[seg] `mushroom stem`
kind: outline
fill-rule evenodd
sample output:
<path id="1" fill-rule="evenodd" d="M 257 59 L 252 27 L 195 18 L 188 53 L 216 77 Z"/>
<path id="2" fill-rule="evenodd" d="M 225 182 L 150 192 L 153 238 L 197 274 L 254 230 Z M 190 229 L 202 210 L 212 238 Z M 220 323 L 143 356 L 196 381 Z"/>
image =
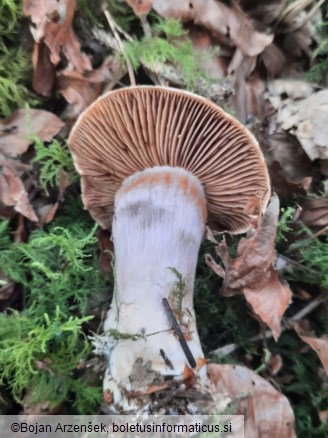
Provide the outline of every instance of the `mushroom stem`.
<path id="1" fill-rule="evenodd" d="M 114 403 L 129 408 L 125 402 L 129 399 L 124 396 L 128 393 L 146 393 L 150 385 L 162 383 L 166 375 L 181 377 L 186 364 L 190 367 L 194 366 L 192 358 L 197 361 L 203 354 L 197 330 L 193 302 L 193 291 L 198 252 L 204 232 L 206 219 L 206 203 L 203 189 L 198 179 L 186 170 L 178 167 L 153 167 L 137 173 L 124 181 L 115 198 L 115 214 L 113 224 L 113 236 L 115 251 L 115 291 L 112 304 L 105 322 L 105 333 L 111 339 L 107 374 L 104 389 L 113 392 Z M 165 302 L 168 303 L 181 330 L 191 354 L 186 354 L 176 333 Z"/>

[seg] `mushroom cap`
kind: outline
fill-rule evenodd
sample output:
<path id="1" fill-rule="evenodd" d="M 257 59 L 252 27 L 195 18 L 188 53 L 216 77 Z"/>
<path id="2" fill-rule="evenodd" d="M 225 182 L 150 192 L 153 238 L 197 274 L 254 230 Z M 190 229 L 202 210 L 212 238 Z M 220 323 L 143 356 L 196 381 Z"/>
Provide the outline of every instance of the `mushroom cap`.
<path id="1" fill-rule="evenodd" d="M 260 147 L 251 133 L 235 119 L 210 101 L 192 93 L 176 89 L 156 86 L 135 86 L 109 92 L 98 99 L 80 116 L 72 130 L 68 142 L 76 168 L 81 177 L 83 203 L 94 219 L 104 228 L 110 228 L 112 222 L 115 194 L 127 177 L 141 170 L 157 166 L 181 167 L 189 171 L 199 179 L 204 188 L 208 209 L 210 225 L 217 231 L 227 231 L 234 234 L 246 231 L 250 227 L 252 215 L 262 213 L 265 209 L 270 196 L 270 183 L 267 168 Z"/>

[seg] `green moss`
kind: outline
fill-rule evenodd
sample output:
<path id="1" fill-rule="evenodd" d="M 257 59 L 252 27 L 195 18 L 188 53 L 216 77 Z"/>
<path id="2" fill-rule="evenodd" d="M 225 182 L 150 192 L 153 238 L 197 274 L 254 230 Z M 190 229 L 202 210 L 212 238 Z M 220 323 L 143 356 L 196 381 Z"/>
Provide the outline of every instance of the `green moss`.
<path id="1" fill-rule="evenodd" d="M 39 172 L 39 179 L 41 186 L 48 195 L 47 188 L 51 186 L 59 185 L 61 176 L 63 171 L 67 172 L 71 182 L 75 181 L 79 178 L 74 167 L 72 157 L 66 144 L 61 144 L 58 140 L 54 139 L 49 145 L 45 145 L 38 137 L 34 136 L 32 138 L 34 142 L 35 156 L 32 162 L 38 164 Z"/>
<path id="2" fill-rule="evenodd" d="M 323 8 L 324 21 L 320 25 L 318 30 L 319 38 L 319 42 L 318 46 L 315 50 L 312 55 L 313 64 L 310 70 L 306 76 L 309 81 L 323 83 L 327 84 L 328 78 L 328 7 L 326 3 Z"/>
<path id="3" fill-rule="evenodd" d="M 31 63 L 28 55 L 21 47 L 17 48 L 16 47 L 7 49 L 1 47 L 1 36 L 0 39 L 0 108 L 0 116 L 9 116 L 13 110 L 19 107 L 23 107 L 29 97 L 29 92 L 26 85 L 31 71 Z"/>
<path id="4" fill-rule="evenodd" d="M 11 311 L 0 315 L 0 380 L 16 399 L 20 399 L 26 393 L 27 403 L 49 402 L 52 407 L 64 402 L 70 402 L 73 406 L 73 411 L 80 413 L 93 413 L 100 403 L 102 395 L 101 382 L 95 386 L 86 382 L 83 376 L 79 377 L 79 366 L 90 356 L 91 346 L 85 335 L 83 324 L 94 317 L 88 315 L 88 305 L 92 300 L 92 305 L 98 306 L 105 290 L 109 296 L 110 287 L 103 278 L 99 269 L 95 234 L 96 228 L 87 214 L 82 212 L 80 201 L 70 197 L 67 205 L 60 210 L 60 214 L 47 229 L 33 231 L 27 243 L 14 244 L 11 240 L 9 222 L 4 220 L 0 224 L 0 265 L 4 273 L 22 286 L 24 297 L 24 308 L 23 312 Z"/>
<path id="5" fill-rule="evenodd" d="M 30 389 L 29 403 L 49 402 L 51 406 L 56 406 L 69 398 L 69 393 L 74 392 L 78 397 L 78 404 L 82 403 L 81 398 L 87 398 L 89 403 L 94 406 L 95 402 L 94 389 L 88 390 L 92 393 L 85 392 L 83 396 L 73 377 L 74 372 L 82 361 L 86 359 L 90 351 L 90 346 L 82 330 L 82 324 L 91 319 L 92 317 L 77 318 L 72 316 L 67 319 L 59 307 L 55 307 L 52 319 L 48 314 L 44 314 L 43 321 L 37 323 L 28 310 L 21 313 L 17 312 L 11 312 L 7 314 L 0 314 L 0 381 L 11 388 L 12 395 L 20 401 L 26 389 Z"/>
<path id="6" fill-rule="evenodd" d="M 31 99 L 27 86 L 29 80 L 32 72 L 32 67 L 29 54 L 21 47 L 21 39 L 18 34 L 19 21 L 23 16 L 23 3 L 12 0 L 0 0 L 0 97 L 0 117 L 8 116 L 15 108 L 23 106 L 28 99 L 32 103 L 36 102 Z"/>
<path id="7" fill-rule="evenodd" d="M 295 333 L 285 331 L 282 335 L 277 346 L 274 347 L 276 353 L 280 354 L 283 362 L 283 368 L 281 374 L 289 377 L 288 382 L 281 386 L 281 388 L 292 404 L 295 413 L 296 423 L 296 430 L 298 438 L 316 437 L 325 438 L 328 433 L 328 422 L 322 423 L 319 418 L 319 412 L 327 408 L 328 400 L 328 393 L 324 386 L 324 382 L 320 378 L 319 373 L 315 372 L 321 365 L 317 356 L 310 348 L 304 353 L 304 343 L 299 339 Z"/>
<path id="8" fill-rule="evenodd" d="M 183 28 L 181 22 L 171 19 L 169 20 L 159 20 L 153 27 L 153 35 L 150 37 L 146 36 L 138 40 L 131 42 L 125 42 L 124 48 L 125 54 L 129 58 L 134 69 L 136 70 L 143 64 L 149 68 L 156 71 L 159 65 L 170 63 L 178 69 L 186 82 L 186 87 L 193 90 L 200 78 L 208 80 L 208 76 L 201 68 L 198 55 L 193 48 L 192 44 Z"/>

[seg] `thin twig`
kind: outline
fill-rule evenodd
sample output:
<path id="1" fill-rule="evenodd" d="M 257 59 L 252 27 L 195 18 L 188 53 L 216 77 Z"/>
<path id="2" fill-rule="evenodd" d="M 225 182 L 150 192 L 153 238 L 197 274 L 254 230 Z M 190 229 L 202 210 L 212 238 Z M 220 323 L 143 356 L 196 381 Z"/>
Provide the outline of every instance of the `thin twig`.
<path id="1" fill-rule="evenodd" d="M 104 15 L 105 15 L 109 25 L 116 40 L 119 46 L 120 50 L 124 57 L 126 62 L 129 76 L 131 85 L 134 86 L 136 85 L 136 82 L 132 65 L 125 51 L 123 42 L 122 41 L 117 30 L 118 30 L 125 35 L 124 30 L 123 32 L 116 23 L 107 9 L 104 10 Z"/>
<path id="2" fill-rule="evenodd" d="M 324 302 L 324 298 L 321 295 L 313 300 L 306 306 L 294 315 L 293 317 L 286 319 L 283 325 L 282 330 L 283 331 L 292 327 L 293 323 L 294 323 L 300 320 L 310 313 L 321 304 Z M 235 344 L 231 343 L 210 352 L 211 355 L 219 355 L 222 357 L 230 354 L 240 348 L 240 345 Z M 266 330 L 263 334 L 254 336 L 250 340 L 252 343 L 260 341 L 264 339 L 269 339 L 273 337 L 273 332 L 270 330 Z"/>

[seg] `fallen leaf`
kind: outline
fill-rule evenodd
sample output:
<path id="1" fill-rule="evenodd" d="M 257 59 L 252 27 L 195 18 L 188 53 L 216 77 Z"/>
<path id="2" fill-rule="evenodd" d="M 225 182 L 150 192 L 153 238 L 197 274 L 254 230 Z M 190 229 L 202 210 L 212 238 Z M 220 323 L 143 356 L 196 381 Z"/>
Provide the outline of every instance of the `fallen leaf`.
<path id="1" fill-rule="evenodd" d="M 103 393 L 103 399 L 106 404 L 111 404 L 113 401 L 113 396 L 112 392 L 108 391 L 110 390 L 105 390 Z"/>
<path id="2" fill-rule="evenodd" d="M 232 398 L 237 403 L 238 407 L 236 414 L 240 414 L 245 415 L 245 437 L 260 438 L 292 438 L 296 437 L 294 429 L 294 413 L 287 398 L 279 392 L 264 379 L 251 370 L 245 367 L 237 365 L 227 365 L 211 364 L 207 366 L 207 374 L 210 381 L 210 389 L 213 396 L 225 394 Z"/>
<path id="3" fill-rule="evenodd" d="M 0 120 L 0 151 L 6 155 L 12 157 L 16 157 L 24 153 L 32 142 L 30 138 L 31 134 L 35 135 L 43 141 L 51 141 L 53 137 L 57 134 L 64 125 L 64 122 L 51 112 L 39 109 L 19 109 L 13 113 L 10 117 Z"/>
<path id="4" fill-rule="evenodd" d="M 320 230 L 328 226 L 328 199 L 307 199 L 302 205 L 301 219 L 304 224 L 308 227 L 315 232 Z"/>
<path id="5" fill-rule="evenodd" d="M 77 71 L 81 72 L 92 69 L 91 63 L 87 55 L 81 51 L 80 44 L 73 29 L 72 23 L 76 6 L 76 0 L 24 0 L 24 12 L 25 16 L 29 16 L 36 27 L 31 27 L 32 34 L 37 44 L 43 41 L 49 49 L 50 53 L 50 60 L 52 64 L 56 66 L 61 60 L 61 52 L 65 57 L 69 66 Z"/>
<path id="6" fill-rule="evenodd" d="M 112 265 L 112 255 L 114 251 L 114 247 L 113 242 L 111 239 L 111 233 L 107 230 L 102 229 L 98 228 L 96 235 L 97 235 L 98 242 L 100 249 L 100 266 L 103 272 L 107 274 L 112 275 L 113 268 Z"/>
<path id="7" fill-rule="evenodd" d="M 57 78 L 59 90 L 67 102 L 69 102 L 73 107 L 77 115 L 85 109 L 98 97 L 101 91 L 101 83 L 105 84 L 115 78 L 117 74 L 120 75 L 121 68 L 116 57 L 108 56 L 104 61 L 100 67 L 90 72 L 81 73 L 67 69 L 58 73 Z"/>
<path id="8" fill-rule="evenodd" d="M 195 384 L 196 380 L 196 376 L 193 370 L 187 366 L 187 364 L 186 363 L 183 372 L 183 381 L 185 384 L 187 388 L 192 388 Z"/>
<path id="9" fill-rule="evenodd" d="M 207 266 L 211 268 L 219 277 L 224 278 L 225 278 L 225 272 L 221 265 L 217 264 L 214 259 L 211 255 L 207 253 L 204 257 L 206 262 Z"/>
<path id="10" fill-rule="evenodd" d="M 197 372 L 202 368 L 203 368 L 203 366 L 208 364 L 209 362 L 209 360 L 202 357 L 198 357 L 197 360 L 197 364 L 196 368 Z"/>
<path id="11" fill-rule="evenodd" d="M 324 368 L 327 375 L 328 375 L 328 335 L 324 335 L 319 338 L 315 336 L 310 327 L 308 321 L 299 321 L 294 324 L 295 330 L 299 337 L 313 349 L 317 354 Z"/>
<path id="12" fill-rule="evenodd" d="M 54 65 L 50 62 L 50 51 L 47 45 L 42 41 L 39 43 L 35 43 L 33 51 L 32 62 L 34 70 L 33 81 L 33 88 L 35 91 L 43 96 L 51 96 L 55 81 L 55 69 Z"/>
<path id="13" fill-rule="evenodd" d="M 132 8 L 135 14 L 139 16 L 146 15 L 151 11 L 152 7 L 153 0 L 125 0 L 128 5 Z"/>
<path id="14" fill-rule="evenodd" d="M 300 180 L 290 181 L 285 175 L 284 177 L 284 172 L 279 162 L 274 162 L 273 164 L 268 166 L 270 177 L 271 182 L 275 190 L 279 195 L 285 199 L 293 198 L 295 194 L 306 196 L 310 188 L 312 181 L 311 175 Z"/>
<path id="15" fill-rule="evenodd" d="M 56 203 L 42 205 L 38 208 L 37 209 L 38 216 L 40 221 L 42 225 L 46 225 L 52 221 L 59 206 L 59 202 L 54 202 Z"/>
<path id="16" fill-rule="evenodd" d="M 297 139 L 293 135 L 283 132 L 276 131 L 273 126 L 273 131 L 270 130 L 268 134 L 268 145 L 265 149 L 265 155 L 268 166 L 272 166 L 276 161 L 280 166 L 280 172 L 286 180 L 292 183 L 298 184 L 303 180 L 313 174 L 313 169 L 312 162 L 305 153 Z"/>
<path id="17" fill-rule="evenodd" d="M 15 210 L 34 222 L 39 220 L 29 200 L 27 192 L 17 170 L 12 163 L 12 162 L 0 154 L 0 166 L 1 170 L 0 177 L 0 201 L 7 206 L 14 207 Z"/>
<path id="18" fill-rule="evenodd" d="M 328 421 L 328 410 L 323 410 L 319 412 L 319 416 L 321 423 L 324 423 Z"/>
<path id="19" fill-rule="evenodd" d="M 271 356 L 269 362 L 269 367 L 272 374 L 273 375 L 274 375 L 278 374 L 281 369 L 283 365 L 282 359 L 280 355 L 278 354 Z"/>
<path id="20" fill-rule="evenodd" d="M 156 385 L 149 386 L 146 392 L 146 394 L 151 394 L 155 392 L 161 391 L 169 386 L 169 383 L 162 383 L 164 384 Z"/>
<path id="21" fill-rule="evenodd" d="M 237 259 L 231 260 L 225 241 L 219 244 L 216 249 L 225 266 L 225 277 L 223 289 L 224 296 L 232 296 L 242 292 L 255 313 L 270 327 L 276 341 L 281 333 L 281 319 L 286 309 L 291 301 L 292 293 L 288 286 L 281 282 L 277 272 L 273 266 L 276 259 L 275 247 L 274 244 L 279 212 L 279 200 L 276 195 L 271 198 L 271 201 L 259 226 L 251 237 L 241 239 L 238 246 Z"/>
<path id="22" fill-rule="evenodd" d="M 272 105 L 277 111 L 276 122 L 276 130 L 284 131 L 294 135 L 298 140 L 310 160 L 320 159 L 324 160 L 328 158 L 328 90 L 326 89 L 316 92 L 315 93 L 312 85 L 301 81 L 281 80 L 278 80 L 269 82 L 269 92 L 268 97 Z"/>
<path id="23" fill-rule="evenodd" d="M 273 41 L 273 35 L 262 33 L 255 30 L 248 17 L 238 10 L 230 8 L 221 2 L 213 0 L 185 0 L 175 1 L 177 0 L 154 0 L 153 7 L 155 11 L 165 18 L 173 18 L 180 19 L 185 22 L 192 21 L 196 24 L 203 26 L 215 34 L 219 34 L 219 36 L 225 36 L 231 39 L 232 43 L 239 48 L 244 55 L 251 56 L 255 56 L 261 53 Z"/>
<path id="24" fill-rule="evenodd" d="M 273 78 L 279 75 L 284 71 L 287 61 L 287 60 L 284 54 L 278 47 L 276 44 L 272 43 L 272 44 L 268 45 L 265 49 L 260 56 L 260 58 L 265 66 L 271 78 Z"/>

